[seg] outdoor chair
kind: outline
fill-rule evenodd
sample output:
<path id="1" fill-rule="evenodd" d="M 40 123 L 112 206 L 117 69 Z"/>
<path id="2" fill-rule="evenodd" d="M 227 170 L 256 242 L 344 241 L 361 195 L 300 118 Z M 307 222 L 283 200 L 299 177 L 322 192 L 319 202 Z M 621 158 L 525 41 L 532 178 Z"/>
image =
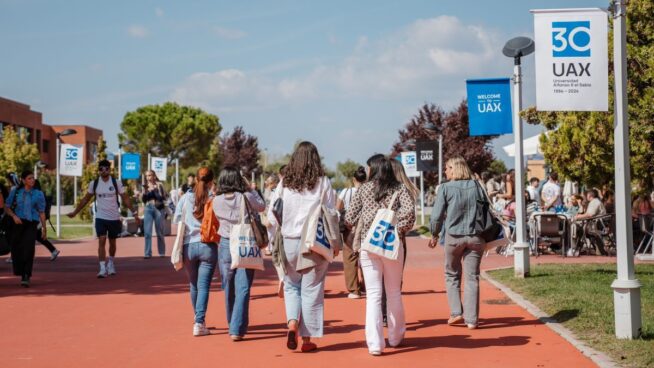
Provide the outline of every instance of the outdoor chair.
<path id="1" fill-rule="evenodd" d="M 615 241 L 614 218 L 614 214 L 605 214 L 596 216 L 583 220 L 583 228 L 581 241 L 582 247 L 588 251 L 592 251 L 596 254 L 608 255 L 612 252 L 615 252 L 616 245 Z"/>
<path id="2" fill-rule="evenodd" d="M 553 244 L 560 244 L 562 255 L 565 256 L 565 251 L 566 237 L 568 233 L 567 219 L 564 215 L 552 213 L 537 213 L 532 216 L 534 221 L 533 246 L 537 256 L 540 254 L 541 242 L 542 241 L 544 245 L 549 246 Z"/>
<path id="3" fill-rule="evenodd" d="M 651 247 L 654 240 L 654 219 L 652 215 L 640 215 L 638 219 L 640 231 L 643 233 L 643 237 L 636 251 L 636 254 L 640 253 L 641 249 L 643 249 L 643 253 L 647 253 L 649 248 Z"/>

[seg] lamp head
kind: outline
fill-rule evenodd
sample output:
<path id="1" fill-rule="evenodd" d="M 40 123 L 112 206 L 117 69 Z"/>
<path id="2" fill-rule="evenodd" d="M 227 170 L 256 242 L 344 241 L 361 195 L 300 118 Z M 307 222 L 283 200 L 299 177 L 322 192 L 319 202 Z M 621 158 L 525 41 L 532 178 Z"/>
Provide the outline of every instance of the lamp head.
<path id="1" fill-rule="evenodd" d="M 505 56 L 514 58 L 516 65 L 520 65 L 520 58 L 529 55 L 535 51 L 535 45 L 533 40 L 527 37 L 516 37 L 507 41 L 502 51 Z"/>

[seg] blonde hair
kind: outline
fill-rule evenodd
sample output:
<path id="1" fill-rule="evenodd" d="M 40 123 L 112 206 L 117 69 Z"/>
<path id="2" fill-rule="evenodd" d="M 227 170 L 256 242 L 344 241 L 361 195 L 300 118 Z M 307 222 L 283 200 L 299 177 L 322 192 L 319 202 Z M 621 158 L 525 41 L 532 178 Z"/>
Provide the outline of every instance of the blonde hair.
<path id="1" fill-rule="evenodd" d="M 390 159 L 396 180 L 406 187 L 414 201 L 418 197 L 419 191 L 417 187 L 413 183 L 407 176 L 403 166 L 400 162 L 394 159 Z"/>
<path id="2" fill-rule="evenodd" d="M 461 156 L 457 156 L 449 159 L 446 163 L 447 166 L 450 166 L 451 170 L 451 174 L 447 179 L 454 180 L 473 180 L 473 174 L 466 162 Z"/>

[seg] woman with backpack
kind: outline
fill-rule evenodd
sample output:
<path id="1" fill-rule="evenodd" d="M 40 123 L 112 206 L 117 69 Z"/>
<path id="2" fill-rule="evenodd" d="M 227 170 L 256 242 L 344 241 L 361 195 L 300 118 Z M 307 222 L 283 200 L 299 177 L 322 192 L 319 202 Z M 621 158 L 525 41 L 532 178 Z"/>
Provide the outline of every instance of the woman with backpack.
<path id="1" fill-rule="evenodd" d="M 26 287 L 30 287 L 30 279 L 32 275 L 33 264 L 35 252 L 35 244 L 37 236 L 37 227 L 40 222 L 41 226 L 41 235 L 42 239 L 47 239 L 47 230 L 45 222 L 45 198 L 42 192 L 34 187 L 35 181 L 34 174 L 28 170 L 23 172 L 21 176 L 22 182 L 19 186 L 11 190 L 4 207 L 7 214 L 13 221 L 11 236 L 11 252 L 14 275 L 21 276 L 21 286 Z"/>
<path id="2" fill-rule="evenodd" d="M 441 184 L 439 188 L 435 206 L 432 211 L 430 223 L 432 238 L 428 244 L 432 248 L 436 246 L 441 229 L 445 227 L 445 271 L 446 289 L 450 312 L 449 325 L 464 322 L 470 330 L 477 328 L 479 309 L 479 279 L 481 258 L 484 251 L 485 241 L 480 237 L 482 229 L 478 228 L 477 208 L 485 196 L 481 187 L 473 177 L 472 173 L 464 159 L 460 157 L 455 157 L 446 161 L 445 172 L 448 182 Z M 463 306 L 461 302 L 461 282 L 462 274 L 466 275 Z"/>
<path id="3" fill-rule="evenodd" d="M 294 151 L 288 164 L 284 170 L 284 176 L 271 198 L 274 205 L 279 197 L 283 204 L 281 216 L 282 222 L 278 223 L 274 210 L 280 206 L 272 206 L 268 213 L 268 218 L 272 225 L 281 229 L 285 259 L 284 297 L 288 327 L 287 340 L 287 348 L 294 351 L 297 347 L 297 335 L 302 337 L 301 352 L 315 351 L 318 347 L 310 339 L 323 337 L 324 313 L 324 283 L 329 261 L 319 256 L 315 258 L 315 265 L 307 270 L 297 271 L 298 259 L 303 257 L 300 249 L 304 226 L 309 217 L 309 213 L 322 201 L 323 205 L 330 209 L 334 209 L 335 201 L 330 181 L 325 175 L 318 150 L 314 144 L 305 141 L 300 143 Z M 338 247 L 331 247 L 334 254 L 338 255 Z"/>
<path id="4" fill-rule="evenodd" d="M 208 336 L 210 332 L 206 326 L 205 319 L 208 304 L 211 281 L 216 267 L 218 256 L 218 246 L 216 242 L 202 242 L 203 237 L 209 229 L 203 229 L 203 221 L 206 216 L 215 216 L 211 206 L 212 192 L 214 185 L 214 175 L 210 168 L 202 167 L 197 171 L 197 182 L 193 190 L 188 192 L 181 198 L 174 215 L 173 223 L 184 222 L 183 259 L 183 265 L 189 280 L 191 301 L 194 312 L 193 336 Z M 217 233 L 208 235 L 218 237 Z M 209 202 L 209 211 L 205 211 Z"/>
<path id="5" fill-rule="evenodd" d="M 396 259 L 390 259 L 367 250 L 365 240 L 361 247 L 360 261 L 366 285 L 366 339 L 370 355 L 376 356 L 381 355 L 385 346 L 383 328 L 382 303 L 382 289 L 386 290 L 388 309 L 388 342 L 393 347 L 397 346 L 402 342 L 406 329 L 404 311 L 401 295 L 402 274 L 404 261 L 404 249 L 400 244 L 397 248 L 398 253 Z M 359 188 L 350 205 L 345 218 L 347 224 L 353 227 L 361 218 L 361 238 L 365 239 L 373 226 L 378 210 L 387 208 L 394 211 L 396 222 L 395 228 L 400 238 L 413 227 L 415 220 L 415 202 L 407 187 L 398 181 L 393 170 L 392 164 L 387 157 L 373 157 L 369 160 L 370 170 L 369 180 Z M 384 232 L 380 237 L 384 242 L 389 238 L 388 233 Z"/>
<path id="6" fill-rule="evenodd" d="M 230 239 L 232 227 L 240 222 L 241 206 L 246 204 L 242 200 L 247 201 L 252 210 L 257 213 L 265 210 L 265 203 L 256 191 L 251 190 L 247 182 L 236 168 L 228 166 L 223 168 L 219 175 L 216 196 L 213 200 L 213 208 L 220 224 L 218 232 L 220 236 L 218 265 L 222 281 L 222 286 L 225 296 L 226 315 L 229 327 L 230 338 L 234 341 L 241 341 L 247 331 L 249 320 L 249 309 L 250 291 L 254 277 L 255 270 L 244 268 L 231 269 L 232 260 L 230 249 Z M 244 213 L 248 216 L 249 211 L 245 210 Z"/>
<path id="7" fill-rule="evenodd" d="M 164 211 L 166 207 L 165 202 L 167 198 L 167 194 L 162 184 L 158 179 L 156 173 L 152 170 L 148 170 L 145 175 L 146 177 L 146 182 L 143 189 L 142 200 L 145 206 L 143 218 L 145 243 L 144 252 L 144 258 L 148 259 L 152 257 L 152 229 L 154 224 L 157 240 L 158 253 L 160 257 L 165 257 L 164 224 Z"/>

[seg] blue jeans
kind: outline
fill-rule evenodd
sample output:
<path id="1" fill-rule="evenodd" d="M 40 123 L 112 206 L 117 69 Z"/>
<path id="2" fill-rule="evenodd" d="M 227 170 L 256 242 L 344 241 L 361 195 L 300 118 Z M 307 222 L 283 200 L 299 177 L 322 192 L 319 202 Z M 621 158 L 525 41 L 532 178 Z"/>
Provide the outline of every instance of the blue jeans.
<path id="1" fill-rule="evenodd" d="M 239 268 L 235 269 L 231 269 L 230 239 L 222 237 L 220 242 L 219 251 L 219 268 L 225 297 L 225 301 L 227 321 L 229 325 L 229 335 L 244 336 L 247 331 L 249 320 L 249 310 L 250 292 L 253 281 L 255 270 Z"/>
<path id="2" fill-rule="evenodd" d="M 163 225 L 164 217 L 161 211 L 155 208 L 155 206 L 151 204 L 146 204 L 144 211 L 144 220 L 145 254 L 146 257 L 152 257 L 152 233 L 153 221 L 157 237 L 157 243 L 159 255 L 161 256 L 165 255 L 164 227 Z"/>
<path id="3" fill-rule="evenodd" d="M 200 242 L 184 244 L 183 260 L 184 258 L 184 268 L 189 279 L 191 302 L 194 310 L 196 323 L 204 323 L 209 297 L 210 285 L 216 265 L 218 256 L 217 245 L 214 243 L 205 244 Z"/>

